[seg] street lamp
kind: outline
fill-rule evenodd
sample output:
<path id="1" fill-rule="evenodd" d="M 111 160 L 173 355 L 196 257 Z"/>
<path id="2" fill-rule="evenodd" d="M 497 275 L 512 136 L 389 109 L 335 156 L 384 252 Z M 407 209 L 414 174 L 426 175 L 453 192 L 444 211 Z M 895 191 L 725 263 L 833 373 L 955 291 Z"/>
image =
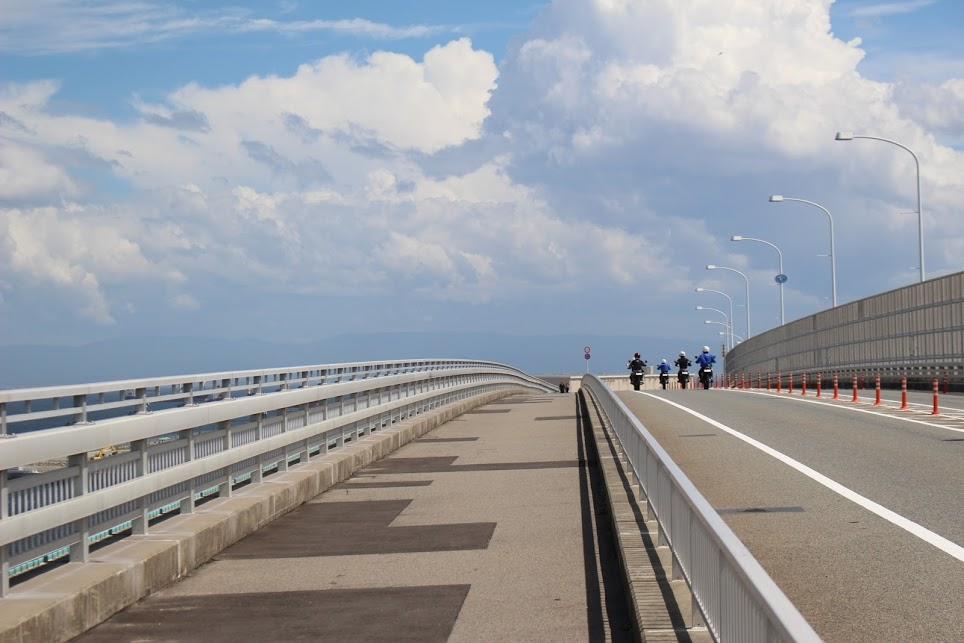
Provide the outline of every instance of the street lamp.
<path id="1" fill-rule="evenodd" d="M 781 325 L 785 324 L 784 303 L 784 284 L 787 279 L 784 271 L 783 258 L 783 254 L 780 248 L 774 244 L 768 241 L 762 239 L 747 237 L 739 235 L 732 235 L 730 241 L 753 241 L 765 244 L 775 249 L 778 254 L 779 262 L 779 273 L 776 278 L 779 287 L 780 303 L 780 315 Z"/>
<path id="2" fill-rule="evenodd" d="M 918 219 L 919 247 L 919 258 L 920 280 L 921 282 L 925 281 L 924 244 L 924 237 L 923 218 L 921 200 L 921 189 L 920 166 L 919 158 L 915 152 L 906 146 L 896 141 L 880 137 L 865 135 L 856 135 L 852 132 L 841 131 L 836 133 L 835 140 L 840 141 L 850 141 L 856 139 L 866 139 L 879 141 L 892 144 L 910 153 L 914 160 L 916 168 L 917 208 Z"/>
<path id="3" fill-rule="evenodd" d="M 726 293 L 722 291 L 699 287 L 695 288 L 695 292 L 700 293 L 706 292 L 718 294 L 726 298 L 729 303 L 729 319 L 733 321 L 733 302 L 731 297 Z M 732 323 L 730 326 L 729 343 L 731 348 L 735 345 L 733 339 Z"/>
<path id="4" fill-rule="evenodd" d="M 746 335 L 748 339 L 751 335 L 750 327 L 751 325 L 750 318 L 750 298 L 749 281 L 746 274 L 736 269 L 728 267 L 710 264 L 706 266 L 706 270 L 715 270 L 719 269 L 729 271 L 739 275 L 745 280 L 746 298 Z"/>
<path id="5" fill-rule="evenodd" d="M 835 235 L 833 218 L 829 210 L 820 204 L 804 199 L 791 197 L 787 197 L 780 195 L 771 195 L 768 200 L 772 203 L 780 203 L 786 201 L 791 201 L 803 203 L 817 208 L 823 211 L 828 217 L 830 229 L 830 250 L 831 266 L 832 288 L 832 303 L 833 307 L 837 307 L 837 291 L 836 268 Z"/>
<path id="6" fill-rule="evenodd" d="M 724 311 L 711 307 L 706 307 L 699 305 L 695 306 L 695 310 L 700 311 L 707 310 L 711 311 L 716 312 L 722 315 L 726 323 L 728 329 L 731 322 L 728 316 Z M 732 346 L 728 346 L 728 350 L 732 348 Z"/>

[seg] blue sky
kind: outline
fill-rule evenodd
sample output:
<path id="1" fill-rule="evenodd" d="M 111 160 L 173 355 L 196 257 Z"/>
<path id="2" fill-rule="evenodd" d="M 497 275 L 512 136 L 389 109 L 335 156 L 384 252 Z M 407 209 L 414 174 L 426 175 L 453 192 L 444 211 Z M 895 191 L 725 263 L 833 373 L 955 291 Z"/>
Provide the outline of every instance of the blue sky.
<path id="1" fill-rule="evenodd" d="M 146 336 L 253 338 L 316 342 L 338 334 L 465 332 L 495 335 L 637 336 L 662 353 L 691 337 L 694 345 L 716 341 L 692 306 L 718 304 L 692 293 L 697 286 L 727 289 L 737 298 L 737 329 L 743 326 L 742 284 L 702 268 L 707 262 L 738 267 L 751 275 L 755 332 L 778 323 L 772 252 L 727 241 L 735 233 L 780 243 L 786 255 L 788 320 L 828 306 L 827 226 L 817 211 L 766 202 L 774 192 L 820 201 L 836 214 L 840 296 L 843 302 L 911 282 L 916 261 L 912 165 L 899 149 L 867 142 L 833 143 L 837 128 L 899 138 L 922 155 L 928 270 L 932 275 L 960 270 L 964 247 L 964 153 L 964 4 L 953 0 L 788 0 L 761 12 L 758 0 L 724 0 L 710 8 L 695 0 L 492 2 L 265 2 L 253 3 L 0 0 L 0 344 L 63 344 Z"/>
<path id="2" fill-rule="evenodd" d="M 964 3 L 952 0 L 895 1 L 841 0 L 833 5 L 832 13 L 834 32 L 844 40 L 861 37 L 867 58 L 860 68 L 867 76 L 881 80 L 920 80 L 942 81 L 964 74 L 964 41 L 961 32 L 964 21 Z"/>
<path id="3" fill-rule="evenodd" d="M 243 3 L 195 2 L 169 3 L 172 19 L 189 15 L 210 19 L 227 14 L 242 20 L 266 19 L 286 23 L 319 20 L 331 21 L 361 19 L 395 27 L 422 26 L 433 28 L 424 36 L 381 38 L 321 31 L 304 34 L 238 33 L 216 27 L 185 30 L 154 43 L 133 42 L 128 46 L 90 46 L 76 52 L 42 51 L 20 56 L 6 47 L 2 57 L 5 80 L 27 81 L 39 78 L 57 78 L 63 83 L 58 102 L 63 108 L 122 118 L 134 116 L 128 102 L 133 93 L 149 100 L 158 98 L 188 82 L 211 84 L 237 83 L 252 75 L 291 74 L 304 62 L 346 50 L 359 55 L 385 47 L 417 57 L 438 43 L 463 34 L 471 37 L 476 46 L 502 57 L 511 38 L 522 35 L 543 3 L 497 0 L 485 3 L 433 1 L 404 2 L 360 0 L 350 3 L 328 2 L 265 2 Z"/>

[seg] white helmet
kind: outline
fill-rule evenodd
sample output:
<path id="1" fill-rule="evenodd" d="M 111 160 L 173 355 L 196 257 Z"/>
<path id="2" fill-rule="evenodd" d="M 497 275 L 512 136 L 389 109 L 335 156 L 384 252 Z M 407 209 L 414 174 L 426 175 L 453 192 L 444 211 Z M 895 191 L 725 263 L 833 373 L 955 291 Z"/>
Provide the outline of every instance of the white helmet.
<path id="1" fill-rule="evenodd" d="M 710 349 L 709 348 L 708 346 L 704 346 L 702 350 L 703 353 L 708 353 Z"/>
<path id="2" fill-rule="evenodd" d="M 661 364 L 666 364 L 667 362 L 667 360 L 665 359 L 661 359 Z"/>
<path id="3" fill-rule="evenodd" d="M 679 356 L 684 357 L 686 356 L 686 352 L 684 351 L 680 351 Z"/>

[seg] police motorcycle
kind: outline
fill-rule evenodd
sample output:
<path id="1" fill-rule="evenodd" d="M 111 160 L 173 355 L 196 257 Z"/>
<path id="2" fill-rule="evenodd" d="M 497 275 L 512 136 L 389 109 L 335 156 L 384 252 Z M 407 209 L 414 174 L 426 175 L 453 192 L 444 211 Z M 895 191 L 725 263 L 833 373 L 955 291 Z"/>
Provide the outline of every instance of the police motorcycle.
<path id="1" fill-rule="evenodd" d="M 715 360 L 715 356 L 710 355 L 708 346 L 704 346 L 702 350 L 702 355 L 696 359 L 699 366 L 699 379 L 703 386 L 704 390 L 709 390 L 711 386 L 713 375 L 712 365 Z"/>
<path id="2" fill-rule="evenodd" d="M 639 391 L 644 378 L 644 370 L 646 366 L 646 361 L 641 360 L 639 352 L 634 354 L 634 359 L 629 362 L 627 368 L 631 370 L 630 380 L 634 390 Z"/>
<path id="3" fill-rule="evenodd" d="M 690 378 L 689 367 L 691 363 L 687 357 L 685 351 L 681 351 L 678 358 L 675 363 L 679 368 L 677 375 L 678 381 L 682 389 L 686 389 L 688 383 Z"/>
<path id="4" fill-rule="evenodd" d="M 670 375 L 670 371 L 671 369 L 667 363 L 667 359 L 662 359 L 659 367 L 659 382 L 663 390 L 666 390 Z"/>
<path id="5" fill-rule="evenodd" d="M 703 385 L 703 389 L 707 390 L 710 388 L 713 376 L 712 367 L 711 365 L 700 366 L 699 377 L 700 381 Z"/>

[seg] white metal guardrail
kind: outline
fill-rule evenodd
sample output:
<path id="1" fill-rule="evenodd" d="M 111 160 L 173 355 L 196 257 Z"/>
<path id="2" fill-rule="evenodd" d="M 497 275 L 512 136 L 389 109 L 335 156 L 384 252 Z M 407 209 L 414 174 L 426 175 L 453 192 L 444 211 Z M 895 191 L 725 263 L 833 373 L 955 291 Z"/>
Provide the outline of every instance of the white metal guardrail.
<path id="1" fill-rule="evenodd" d="M 0 595 L 7 593 L 10 575 L 67 555 L 71 561 L 86 561 L 92 543 L 120 532 L 145 533 L 152 518 L 170 511 L 192 512 L 196 502 L 209 495 L 229 496 L 234 486 L 259 479 L 396 423 L 452 402 L 504 389 L 519 387 L 549 392 L 554 387 L 504 364 L 467 360 L 412 360 L 395 362 L 374 362 L 221 373 L 41 388 L 0 391 L 0 420 L 5 434 L 0 449 Z"/>
<path id="2" fill-rule="evenodd" d="M 599 378 L 588 374 L 583 379 L 583 387 L 590 392 L 612 427 L 648 499 L 649 505 L 659 524 L 660 533 L 673 552 L 673 577 L 682 576 L 690 587 L 694 602 L 694 615 L 699 614 L 716 641 L 747 643 L 779 641 L 811 642 L 820 640 L 816 633 L 743 544 L 639 420 Z"/>

